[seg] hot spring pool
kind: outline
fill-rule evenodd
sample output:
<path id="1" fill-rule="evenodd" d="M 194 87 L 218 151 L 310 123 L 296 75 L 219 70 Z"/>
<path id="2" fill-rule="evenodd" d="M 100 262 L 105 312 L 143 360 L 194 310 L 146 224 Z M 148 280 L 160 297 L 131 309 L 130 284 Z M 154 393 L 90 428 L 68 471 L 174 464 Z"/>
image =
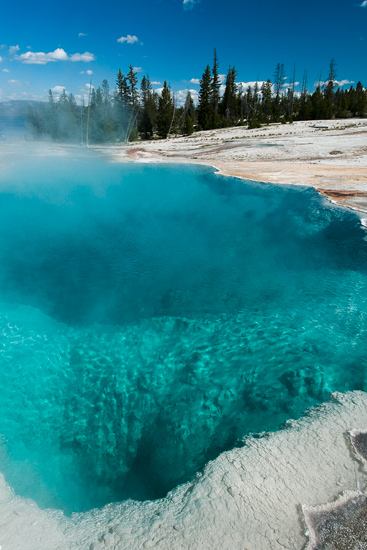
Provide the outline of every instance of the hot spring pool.
<path id="1" fill-rule="evenodd" d="M 34 499 L 39 506 L 81 511 L 124 499 L 156 499 L 186 480 L 223 451 L 240 444 L 246 434 L 278 429 L 286 419 L 299 417 L 306 408 L 327 399 L 331 391 L 366 389 L 367 237 L 357 215 L 329 204 L 313 190 L 252 183 L 215 175 L 212 169 L 194 166 L 110 164 L 96 157 L 46 158 L 6 164 L 0 169 L 0 435 L 0 469 L 17 494 Z"/>

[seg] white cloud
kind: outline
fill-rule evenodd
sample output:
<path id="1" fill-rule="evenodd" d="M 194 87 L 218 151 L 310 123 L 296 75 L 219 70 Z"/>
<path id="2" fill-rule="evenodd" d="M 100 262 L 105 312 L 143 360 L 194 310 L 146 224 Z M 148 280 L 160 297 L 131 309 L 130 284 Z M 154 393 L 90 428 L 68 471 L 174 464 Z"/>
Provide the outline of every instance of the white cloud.
<path id="1" fill-rule="evenodd" d="M 60 95 L 66 90 L 64 86 L 57 85 L 50 89 L 54 95 Z"/>
<path id="2" fill-rule="evenodd" d="M 183 106 L 185 103 L 188 91 L 189 91 L 192 98 L 195 104 L 199 103 L 198 102 L 198 91 L 193 89 L 187 90 L 189 89 L 183 89 L 185 90 L 180 90 L 174 93 L 176 104 L 178 106 Z"/>
<path id="3" fill-rule="evenodd" d="M 8 80 L 8 84 L 12 86 L 21 86 L 22 84 L 22 82 L 18 80 L 12 79 L 13 80 Z"/>
<path id="4" fill-rule="evenodd" d="M 1 70 L 6 73 L 7 73 L 11 72 L 9 70 L 5 68 L 6 69 Z"/>
<path id="5" fill-rule="evenodd" d="M 341 87 L 345 85 L 352 84 L 353 84 L 356 82 L 345 79 L 343 80 L 337 81 L 339 80 L 334 80 L 334 85 Z M 319 82 L 315 82 L 314 85 L 316 88 L 318 85 L 323 86 L 327 86 L 328 82 L 329 81 L 321 81 Z"/>
<path id="6" fill-rule="evenodd" d="M 80 71 L 79 75 L 80 74 L 88 74 L 89 76 L 93 75 L 93 71 L 92 70 L 88 70 L 86 71 Z"/>
<path id="7" fill-rule="evenodd" d="M 189 82 L 193 84 L 199 85 L 200 83 L 200 79 L 192 78 Z"/>
<path id="8" fill-rule="evenodd" d="M 80 37 L 84 37 L 88 35 L 85 33 L 80 32 L 78 35 Z"/>
<path id="9" fill-rule="evenodd" d="M 367 0 L 364 0 L 359 6 L 359 7 L 366 8 L 367 8 Z"/>
<path id="10" fill-rule="evenodd" d="M 31 46 L 27 46 L 26 49 L 31 50 L 32 49 Z"/>
<path id="11" fill-rule="evenodd" d="M 243 90 L 243 91 L 247 90 L 249 87 L 254 88 L 256 84 L 256 81 L 251 81 L 247 82 L 242 82 L 238 83 L 239 88 L 241 85 Z M 262 84 L 266 82 L 264 81 L 257 81 L 259 91 L 260 91 Z"/>
<path id="12" fill-rule="evenodd" d="M 9 49 L 9 53 L 12 55 L 16 54 L 20 49 L 19 45 L 15 45 L 17 46 L 10 46 Z"/>
<path id="13" fill-rule="evenodd" d="M 95 55 L 89 52 L 86 52 L 82 54 L 79 53 L 73 54 L 70 56 L 69 57 L 70 61 L 75 62 L 80 62 L 78 61 L 86 62 L 90 62 L 96 60 Z"/>
<path id="14" fill-rule="evenodd" d="M 157 81 L 152 81 L 151 84 L 154 85 L 161 85 L 161 82 Z"/>
<path id="15" fill-rule="evenodd" d="M 59 98 L 64 92 L 68 95 L 71 93 L 66 90 L 65 86 L 53 86 L 55 87 L 51 88 L 52 95 L 54 96 L 54 99 L 59 99 Z"/>
<path id="16" fill-rule="evenodd" d="M 125 42 L 129 44 L 134 44 L 132 43 L 138 42 L 138 37 L 134 35 L 129 35 L 129 33 L 126 37 L 122 36 L 121 38 L 117 39 L 117 42 L 123 43 Z"/>
<path id="17" fill-rule="evenodd" d="M 335 80 L 334 83 L 338 86 L 342 86 L 350 84 L 354 84 L 355 82 L 353 81 L 349 81 L 351 80 L 343 79 L 345 80 L 341 80 L 339 81 Z"/>
<path id="18" fill-rule="evenodd" d="M 42 52 L 32 52 L 30 51 L 25 53 L 18 56 L 17 57 L 22 63 L 27 64 L 41 64 L 43 65 L 49 62 L 55 62 L 61 60 L 67 60 L 68 57 L 66 52 L 62 48 L 58 48 L 53 52 L 46 53 Z"/>
<path id="19" fill-rule="evenodd" d="M 143 71 L 142 67 L 133 67 L 133 71 L 136 72 L 143 72 Z"/>
<path id="20" fill-rule="evenodd" d="M 0 62 L 2 62 L 2 60 L 3 60 L 1 56 L 0 57 Z"/>
<path id="21" fill-rule="evenodd" d="M 62 48 L 58 48 L 52 52 L 47 53 L 41 52 L 32 52 L 30 51 L 15 57 L 24 64 L 35 64 L 44 65 L 50 62 L 67 61 L 77 62 L 80 61 L 89 62 L 95 60 L 95 56 L 89 52 L 85 52 L 84 54 L 77 53 L 69 56 Z"/>
<path id="22" fill-rule="evenodd" d="M 193 100 L 196 105 L 198 101 L 198 91 L 193 89 L 187 90 L 189 89 L 184 89 L 176 91 L 172 92 L 171 90 L 171 95 L 173 93 L 175 100 L 177 106 L 183 106 L 185 103 L 188 91 L 189 91 Z M 161 95 L 163 88 L 156 88 L 154 91 Z"/>

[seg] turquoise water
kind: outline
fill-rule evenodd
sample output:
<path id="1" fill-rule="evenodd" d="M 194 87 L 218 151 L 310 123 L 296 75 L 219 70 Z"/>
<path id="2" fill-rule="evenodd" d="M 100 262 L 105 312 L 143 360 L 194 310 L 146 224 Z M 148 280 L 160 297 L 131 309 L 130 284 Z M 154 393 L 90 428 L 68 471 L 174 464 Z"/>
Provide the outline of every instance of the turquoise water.
<path id="1" fill-rule="evenodd" d="M 327 399 L 333 390 L 367 389 L 366 329 L 367 295 L 366 233 L 355 214 L 329 205 L 313 191 L 252 183 L 214 175 L 211 169 L 200 167 L 109 164 L 97 158 L 64 157 L 14 163 L 0 171 L 0 469 L 17 494 L 32 498 L 42 507 L 60 507 L 67 512 L 84 510 L 126 498 L 151 499 L 161 497 L 178 484 L 191 478 L 209 460 L 238 443 L 247 433 L 278 429 L 287 418 L 299 416 L 307 407 Z"/>

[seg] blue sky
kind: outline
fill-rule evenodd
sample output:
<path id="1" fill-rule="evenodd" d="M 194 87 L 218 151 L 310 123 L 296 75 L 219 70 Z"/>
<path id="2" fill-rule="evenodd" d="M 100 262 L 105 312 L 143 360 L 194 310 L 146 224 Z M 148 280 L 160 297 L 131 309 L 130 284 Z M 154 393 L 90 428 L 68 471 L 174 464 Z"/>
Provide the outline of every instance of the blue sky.
<path id="1" fill-rule="evenodd" d="M 327 78 L 331 58 L 335 58 L 338 81 L 367 84 L 367 0 L 356 2 L 349 0 L 310 0 L 306 2 L 260 0 L 256 3 L 245 0 L 161 0 L 105 1 L 52 2 L 41 0 L 34 2 L 21 0 L 15 3 L 5 2 L 1 10 L 0 33 L 0 102 L 9 99 L 46 99 L 48 89 L 54 89 L 55 94 L 64 88 L 76 96 L 87 98 L 89 81 L 97 88 L 105 77 L 113 90 L 119 67 L 126 74 L 129 64 L 137 68 L 140 77 L 148 73 L 157 90 L 166 79 L 179 98 L 184 96 L 187 89 L 198 90 L 199 86 L 194 81 L 201 78 L 207 64 L 212 65 L 214 46 L 217 50 L 220 72 L 225 74 L 231 64 L 236 67 L 239 82 L 245 83 L 272 78 L 277 62 L 284 63 L 286 76 L 291 77 L 296 65 L 296 81 L 302 82 L 304 69 L 308 70 L 308 88 L 312 90 L 316 81 Z"/>

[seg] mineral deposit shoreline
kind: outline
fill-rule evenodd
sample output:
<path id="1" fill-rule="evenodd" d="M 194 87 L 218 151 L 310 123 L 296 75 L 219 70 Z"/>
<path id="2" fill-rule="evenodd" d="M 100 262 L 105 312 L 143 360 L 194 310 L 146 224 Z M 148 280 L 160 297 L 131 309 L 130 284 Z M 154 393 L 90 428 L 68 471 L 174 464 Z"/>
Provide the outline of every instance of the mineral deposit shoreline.
<path id="1" fill-rule="evenodd" d="M 244 127 L 228 128 L 196 133 L 190 136 L 131 143 L 127 146 L 105 147 L 95 147 L 101 152 L 120 162 L 132 162 L 159 163 L 163 162 L 184 163 L 192 163 L 213 166 L 219 170 L 221 174 L 266 183 L 312 186 L 319 192 L 335 202 L 367 213 L 367 119 L 349 119 L 328 121 L 304 121 L 291 124 L 274 124 L 257 129 L 250 130 Z"/>

